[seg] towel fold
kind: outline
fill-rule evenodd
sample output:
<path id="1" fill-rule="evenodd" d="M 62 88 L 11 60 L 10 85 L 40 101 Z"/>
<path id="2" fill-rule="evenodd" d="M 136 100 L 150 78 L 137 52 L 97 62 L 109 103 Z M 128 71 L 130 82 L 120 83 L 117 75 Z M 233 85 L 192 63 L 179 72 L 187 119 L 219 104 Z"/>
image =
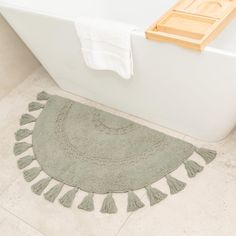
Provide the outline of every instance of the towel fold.
<path id="1" fill-rule="evenodd" d="M 137 29 L 136 26 L 114 21 L 107 20 L 103 19 L 92 18 L 86 17 L 79 17 L 76 21 L 76 29 L 81 43 L 82 51 L 85 62 L 87 66 L 93 69 L 100 70 L 110 70 L 115 72 L 119 74 L 122 78 L 129 79 L 133 74 L 133 62 L 131 44 L 131 34 L 133 30 Z"/>

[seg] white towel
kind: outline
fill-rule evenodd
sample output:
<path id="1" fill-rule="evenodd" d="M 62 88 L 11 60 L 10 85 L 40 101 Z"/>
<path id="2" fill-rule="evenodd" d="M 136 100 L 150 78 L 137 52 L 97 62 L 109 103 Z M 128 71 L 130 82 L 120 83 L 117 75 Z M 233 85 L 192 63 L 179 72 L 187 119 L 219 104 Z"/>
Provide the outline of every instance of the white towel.
<path id="1" fill-rule="evenodd" d="M 122 78 L 129 79 L 133 74 L 133 62 L 131 46 L 131 34 L 133 30 L 138 28 L 135 26 L 119 22 L 102 19 L 85 17 L 79 17 L 76 21 L 76 29 L 81 43 L 82 51 L 85 62 L 87 66 L 93 69 L 100 70 L 109 70 L 114 71 L 119 74 Z"/>

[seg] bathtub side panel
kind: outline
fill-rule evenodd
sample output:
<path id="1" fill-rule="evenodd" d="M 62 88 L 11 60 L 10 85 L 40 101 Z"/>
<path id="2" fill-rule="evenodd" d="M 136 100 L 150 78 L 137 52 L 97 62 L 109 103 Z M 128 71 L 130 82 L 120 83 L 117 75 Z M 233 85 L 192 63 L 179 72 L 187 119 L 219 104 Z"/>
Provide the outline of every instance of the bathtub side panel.
<path id="1" fill-rule="evenodd" d="M 132 35 L 132 42 L 134 61 L 134 77 L 129 80 L 124 80 L 112 72 L 91 70 L 85 66 L 81 53 L 79 41 L 72 21 L 5 8 L 0 10 L 8 21 L 52 76 L 61 88 L 68 91 L 88 98 L 103 104 L 148 120 L 177 131 L 208 141 L 216 141 L 225 137 L 235 125 L 236 115 L 236 58 L 232 56 L 226 56 L 206 51 L 201 53 L 183 49 L 174 45 L 149 41 L 137 34 Z"/>

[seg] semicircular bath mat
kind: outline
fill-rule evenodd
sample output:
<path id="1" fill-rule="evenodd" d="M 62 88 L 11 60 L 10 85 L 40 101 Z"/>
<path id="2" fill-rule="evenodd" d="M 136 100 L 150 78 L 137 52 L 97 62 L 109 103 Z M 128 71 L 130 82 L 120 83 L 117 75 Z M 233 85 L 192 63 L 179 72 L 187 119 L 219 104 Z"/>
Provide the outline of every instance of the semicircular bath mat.
<path id="1" fill-rule="evenodd" d="M 204 168 L 188 158 L 195 152 L 202 156 L 206 163 L 210 163 L 216 156 L 216 152 L 203 148 L 198 148 L 191 144 L 176 138 L 172 137 L 125 119 L 83 104 L 61 97 L 42 92 L 37 96 L 37 100 L 47 100 L 46 104 L 35 102 L 29 103 L 29 112 L 42 109 L 38 119 L 28 113 L 21 116 L 20 125 L 24 126 L 29 123 L 36 122 L 33 131 L 25 128 L 18 130 L 15 134 L 17 142 L 14 147 L 14 155 L 20 155 L 30 148 L 33 148 L 34 156 L 23 156 L 18 159 L 18 168 L 23 169 L 30 165 L 34 160 L 38 162 L 38 167 L 27 168 L 24 172 L 24 179 L 29 182 L 36 178 L 43 170 L 49 177 L 40 180 L 31 187 L 33 192 L 39 195 L 44 192 L 44 198 L 54 203 L 64 185 L 70 186 L 71 190 L 59 198 L 59 202 L 66 207 L 70 207 L 79 189 L 88 193 L 77 208 L 89 211 L 94 210 L 93 194 L 105 194 L 104 200 L 101 209 L 101 213 L 116 213 L 117 209 L 113 193 L 127 193 L 128 198 L 127 211 L 134 211 L 144 206 L 134 191 L 145 187 L 151 206 L 166 198 L 168 195 L 150 185 L 165 177 L 171 194 L 174 194 L 184 189 L 186 184 L 171 175 L 180 165 L 184 165 L 189 177 L 193 177 Z M 56 180 L 58 183 L 50 189 L 46 191 L 47 186 L 52 179 Z M 21 141 L 32 134 L 32 144 Z"/>

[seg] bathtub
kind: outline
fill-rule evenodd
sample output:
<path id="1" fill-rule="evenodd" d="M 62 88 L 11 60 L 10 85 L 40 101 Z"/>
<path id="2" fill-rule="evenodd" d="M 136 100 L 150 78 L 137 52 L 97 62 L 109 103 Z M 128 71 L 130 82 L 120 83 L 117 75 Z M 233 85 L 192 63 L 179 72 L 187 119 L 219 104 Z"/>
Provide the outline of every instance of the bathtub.
<path id="1" fill-rule="evenodd" d="M 127 0 L 114 1 L 110 0 L 71 0 L 51 1 L 1 0 L 0 5 L 0 11 L 5 18 L 35 55 L 61 88 L 69 92 L 83 96 L 105 105 L 156 123 L 162 126 L 205 141 L 216 142 L 226 137 L 234 127 L 236 122 L 236 19 L 231 23 L 219 37 L 201 52 L 192 51 L 172 44 L 155 42 L 145 39 L 145 29 L 157 19 L 171 6 L 177 1 L 173 0 L 158 1 L 154 0 L 147 1 Z M 129 80 L 124 80 L 114 73 L 107 71 L 97 71 L 87 68 L 81 54 L 80 45 L 74 26 L 74 21 L 79 15 L 84 15 L 109 18 L 137 25 L 140 29 L 132 33 L 132 46 L 134 61 L 134 76 Z"/>

